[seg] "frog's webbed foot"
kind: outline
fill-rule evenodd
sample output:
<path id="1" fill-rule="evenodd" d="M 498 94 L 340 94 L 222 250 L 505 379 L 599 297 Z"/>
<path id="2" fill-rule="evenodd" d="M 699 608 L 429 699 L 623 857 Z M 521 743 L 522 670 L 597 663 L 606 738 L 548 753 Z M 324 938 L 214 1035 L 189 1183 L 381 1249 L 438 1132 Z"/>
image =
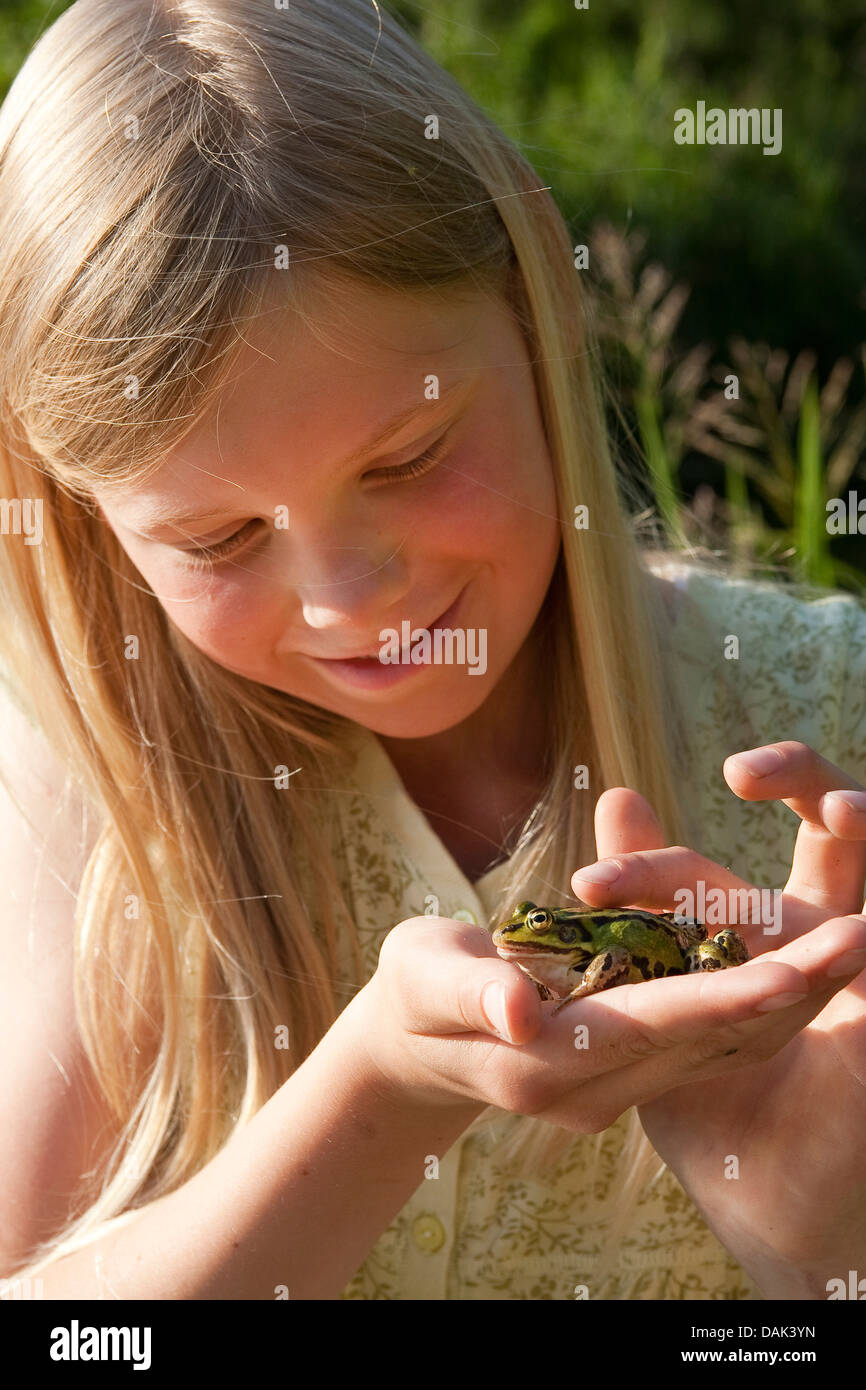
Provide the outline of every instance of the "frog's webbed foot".
<path id="1" fill-rule="evenodd" d="M 731 928 L 724 928 L 715 935 L 713 941 L 725 955 L 730 964 L 742 964 L 750 959 L 746 943 L 741 935 Z"/>
<path id="2" fill-rule="evenodd" d="M 560 1002 L 552 1012 L 557 1013 L 566 1005 L 572 1001 L 628 982 L 632 964 L 631 954 L 624 946 L 611 947 L 595 956 L 583 974 L 582 982 L 564 999 Z"/>
<path id="3" fill-rule="evenodd" d="M 685 973 L 693 973 L 697 971 L 709 971 L 727 968 L 741 964 L 749 959 L 748 949 L 742 937 L 731 928 L 724 928 L 714 937 L 697 944 L 685 953 Z"/>

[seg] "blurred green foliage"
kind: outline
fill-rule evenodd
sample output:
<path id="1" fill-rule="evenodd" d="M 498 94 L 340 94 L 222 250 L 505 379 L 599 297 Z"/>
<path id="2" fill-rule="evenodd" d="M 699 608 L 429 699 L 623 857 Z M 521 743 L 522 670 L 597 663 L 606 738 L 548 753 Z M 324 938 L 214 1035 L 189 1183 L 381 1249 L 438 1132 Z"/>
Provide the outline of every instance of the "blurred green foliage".
<path id="1" fill-rule="evenodd" d="M 4 95 L 39 33 L 43 32 L 63 10 L 69 8 L 70 0 L 60 0 L 54 3 L 49 0 L 0 0 L 0 98 Z"/>
<path id="2" fill-rule="evenodd" d="M 571 0 L 390 0 L 391 7 L 520 147 L 552 190 L 578 241 L 600 217 L 626 230 L 632 220 L 648 233 L 654 255 L 690 284 L 692 294 L 681 327 L 684 340 L 723 339 L 733 332 L 795 350 L 808 343 L 825 367 L 862 342 L 866 284 L 866 9 L 861 0 L 630 0 L 591 0 L 588 10 L 576 10 Z M 700 98 L 709 106 L 783 109 L 783 147 L 778 156 L 765 156 L 760 146 L 677 146 L 673 140 L 675 109 L 695 106 Z"/>
<path id="3" fill-rule="evenodd" d="M 647 233 L 654 254 L 688 283 L 692 294 L 680 329 L 686 343 L 737 333 L 795 351 L 807 344 L 825 367 L 862 342 L 866 286 L 866 8 L 861 0 L 630 0 L 592 0 L 584 11 L 563 0 L 381 0 L 511 136 L 551 187 L 576 239 L 586 241 L 590 226 L 601 218 L 627 230 L 632 221 Z M 709 106 L 783 109 L 783 148 L 778 156 L 765 156 L 760 146 L 678 146 L 673 139 L 675 109 L 695 106 L 699 98 Z M 68 7 L 68 0 L 0 0 L 0 96 L 38 33 Z"/>
<path id="4" fill-rule="evenodd" d="M 390 9 L 514 141 L 551 189 L 576 242 L 593 249 L 588 278 L 609 378 L 618 399 L 609 419 L 623 456 L 647 477 L 650 494 L 674 539 L 695 539 L 729 550 L 734 559 L 786 565 L 794 576 L 856 589 L 866 582 L 866 535 L 829 539 L 825 524 L 825 500 L 864 480 L 863 449 L 866 432 L 866 217 L 866 9 L 860 0 L 687 0 L 592 0 L 584 10 L 565 0 L 369 0 Z M 782 109 L 782 150 L 765 156 L 761 145 L 676 145 L 673 113 L 701 101 L 708 107 Z M 39 33 L 67 8 L 71 0 L 0 0 L 0 99 Z M 734 371 L 743 393 L 732 400 L 721 387 Z"/>

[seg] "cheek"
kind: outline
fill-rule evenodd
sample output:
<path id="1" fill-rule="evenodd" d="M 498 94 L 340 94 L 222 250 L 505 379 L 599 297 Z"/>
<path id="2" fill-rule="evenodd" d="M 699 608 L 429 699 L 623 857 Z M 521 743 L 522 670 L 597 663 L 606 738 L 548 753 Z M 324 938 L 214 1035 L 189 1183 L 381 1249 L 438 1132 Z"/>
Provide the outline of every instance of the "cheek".
<path id="1" fill-rule="evenodd" d="M 168 558 L 150 563 L 145 577 L 170 620 L 195 646 L 218 661 L 233 665 L 243 665 L 249 651 L 267 651 L 266 637 L 276 621 L 273 590 L 269 599 L 266 587 L 250 572 L 242 570 L 233 577 L 230 571 L 218 571 L 212 576 L 187 571 Z"/>
<path id="2" fill-rule="evenodd" d="M 431 495 L 424 530 L 439 550 L 474 558 L 500 572 L 517 593 L 545 580 L 558 552 L 562 535 L 553 473 L 543 434 L 537 429 L 516 430 L 511 438 L 501 424 L 494 428 L 479 430 L 448 458 Z"/>

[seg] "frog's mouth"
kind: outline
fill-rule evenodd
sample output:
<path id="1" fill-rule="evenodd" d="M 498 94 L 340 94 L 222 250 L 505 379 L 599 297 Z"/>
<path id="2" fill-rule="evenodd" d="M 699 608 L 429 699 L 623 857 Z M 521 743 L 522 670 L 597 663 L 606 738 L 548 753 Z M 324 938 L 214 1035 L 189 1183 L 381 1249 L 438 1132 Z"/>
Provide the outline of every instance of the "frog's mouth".
<path id="1" fill-rule="evenodd" d="M 555 954 L 568 955 L 573 954 L 573 947 L 557 947 L 527 942 L 517 943 L 511 943 L 506 940 L 501 944 L 497 944 L 496 948 L 499 953 L 505 955 L 534 955 L 538 954 L 551 955 Z"/>
<path id="2" fill-rule="evenodd" d="M 568 994 L 580 983 L 588 960 L 582 966 L 574 964 L 574 949 L 565 947 L 558 948 L 527 943 L 514 943 L 495 947 L 502 958 L 511 960 L 533 978 L 539 981 L 549 989 L 561 996 Z"/>

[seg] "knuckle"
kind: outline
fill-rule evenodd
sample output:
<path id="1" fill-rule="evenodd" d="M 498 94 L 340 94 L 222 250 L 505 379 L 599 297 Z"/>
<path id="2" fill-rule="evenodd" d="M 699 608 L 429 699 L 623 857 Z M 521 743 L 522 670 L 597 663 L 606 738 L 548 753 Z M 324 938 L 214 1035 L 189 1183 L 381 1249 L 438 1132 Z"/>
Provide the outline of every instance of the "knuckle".
<path id="1" fill-rule="evenodd" d="M 708 1064 L 723 1062 L 736 1055 L 741 1062 L 746 1050 L 741 1039 L 729 1030 L 717 1030 L 696 1040 L 684 1060 L 691 1070 L 700 1069 Z"/>
<path id="2" fill-rule="evenodd" d="M 378 962 L 378 969 L 398 977 L 406 967 L 407 952 L 417 949 L 419 942 L 418 918 L 403 920 L 394 926 L 384 938 L 379 949 Z"/>
<path id="3" fill-rule="evenodd" d="M 810 755 L 814 756 L 814 753 L 810 746 L 799 740 L 789 740 L 782 744 L 783 749 L 797 755 Z"/>
<path id="4" fill-rule="evenodd" d="M 680 856 L 689 857 L 693 856 L 695 852 L 691 848 L 678 844 L 677 844 L 670 847 L 671 853 Z"/>
<path id="5" fill-rule="evenodd" d="M 611 1049 L 615 1054 L 615 1059 L 621 1063 L 629 1063 L 642 1061 L 668 1050 L 671 1044 L 663 1039 L 655 1039 L 641 1030 L 620 1038 Z"/>

